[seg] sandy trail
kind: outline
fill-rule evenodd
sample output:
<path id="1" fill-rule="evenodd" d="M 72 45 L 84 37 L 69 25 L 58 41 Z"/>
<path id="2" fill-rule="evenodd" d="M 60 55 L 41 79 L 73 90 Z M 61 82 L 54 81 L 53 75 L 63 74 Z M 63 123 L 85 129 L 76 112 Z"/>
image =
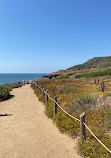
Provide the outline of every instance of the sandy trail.
<path id="1" fill-rule="evenodd" d="M 38 100 L 32 89 L 28 85 L 17 89 L 15 89 L 10 93 L 15 96 L 14 97 L 6 101 L 1 102 L 0 105 L 0 114 L 6 114 L 4 113 L 13 114 L 9 116 L 1 116 L 0 119 L 0 158 L 80 158 L 80 157 L 76 152 L 74 148 L 75 146 L 76 140 L 73 140 L 64 134 L 61 134 L 57 128 L 52 122 L 52 120 L 47 118 L 47 117 L 44 113 L 44 105 L 40 102 Z"/>

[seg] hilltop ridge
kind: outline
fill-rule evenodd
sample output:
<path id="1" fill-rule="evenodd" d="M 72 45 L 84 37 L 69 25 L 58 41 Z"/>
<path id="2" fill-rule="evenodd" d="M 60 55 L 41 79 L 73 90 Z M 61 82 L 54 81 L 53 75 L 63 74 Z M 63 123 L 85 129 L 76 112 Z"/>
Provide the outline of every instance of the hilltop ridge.
<path id="1" fill-rule="evenodd" d="M 83 69 L 98 68 L 102 68 L 111 66 L 111 56 L 107 56 L 105 57 L 95 57 L 91 59 L 90 59 L 84 63 L 83 64 L 79 64 L 71 67 L 66 70 L 68 70 Z"/>
<path id="2" fill-rule="evenodd" d="M 111 56 L 106 56 L 108 57 L 95 57 L 91 59 L 90 59 L 84 63 L 82 64 L 76 65 L 65 70 L 60 70 L 52 73 L 48 75 L 45 75 L 41 78 L 38 80 L 48 80 L 56 78 L 59 79 L 77 78 L 80 77 L 78 78 L 85 77 L 91 77 L 106 76 L 110 76 L 111 74 Z"/>

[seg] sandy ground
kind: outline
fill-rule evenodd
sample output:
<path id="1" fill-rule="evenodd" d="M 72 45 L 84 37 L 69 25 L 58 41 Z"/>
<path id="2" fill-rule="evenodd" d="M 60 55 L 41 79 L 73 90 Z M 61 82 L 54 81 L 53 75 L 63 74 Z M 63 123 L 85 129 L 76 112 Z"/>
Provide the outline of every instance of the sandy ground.
<path id="1" fill-rule="evenodd" d="M 44 113 L 44 105 L 40 102 L 38 100 L 32 89 L 28 85 L 21 88 L 15 89 L 10 93 L 15 96 L 14 97 L 6 101 L 1 102 L 0 105 L 0 115 L 2 115 L 6 113 L 12 115 L 6 116 L 0 116 L 0 158 L 80 158 L 80 156 L 76 153 L 75 148 L 76 140 L 74 140 L 64 134 L 61 134 L 55 125 L 53 124 L 51 119 L 47 118 L 47 117 Z"/>

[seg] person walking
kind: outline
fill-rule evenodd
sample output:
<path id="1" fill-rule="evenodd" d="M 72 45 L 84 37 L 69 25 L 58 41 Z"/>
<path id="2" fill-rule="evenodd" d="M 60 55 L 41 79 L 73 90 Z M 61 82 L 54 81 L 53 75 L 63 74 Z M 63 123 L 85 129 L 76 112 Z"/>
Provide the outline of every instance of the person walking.
<path id="1" fill-rule="evenodd" d="M 23 82 L 23 85 L 25 85 L 25 80 L 21 81 Z"/>

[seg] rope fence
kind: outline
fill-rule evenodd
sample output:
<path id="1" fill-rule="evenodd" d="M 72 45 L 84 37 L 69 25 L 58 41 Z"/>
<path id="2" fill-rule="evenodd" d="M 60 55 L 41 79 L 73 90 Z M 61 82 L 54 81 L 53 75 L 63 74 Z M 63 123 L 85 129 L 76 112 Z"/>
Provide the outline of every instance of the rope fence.
<path id="1" fill-rule="evenodd" d="M 39 85 L 35 83 L 32 83 L 41 91 L 39 92 L 43 92 L 43 96 L 45 96 L 45 103 L 47 104 L 48 103 L 48 99 L 49 99 L 54 102 L 54 116 L 57 112 L 57 106 L 66 114 L 70 117 L 74 119 L 79 122 L 80 122 L 81 137 L 81 139 L 83 142 L 85 138 L 86 140 L 85 126 L 87 129 L 94 137 L 111 155 L 111 150 L 106 147 L 101 141 L 101 139 L 100 141 L 94 133 L 93 133 L 85 123 L 85 113 L 84 112 L 80 115 L 80 119 L 77 118 L 71 115 L 60 106 L 57 101 L 57 97 L 55 95 L 54 99 L 51 98 L 48 93 L 48 89 L 46 92 L 43 87 L 43 90 L 41 86 L 42 85 Z"/>

